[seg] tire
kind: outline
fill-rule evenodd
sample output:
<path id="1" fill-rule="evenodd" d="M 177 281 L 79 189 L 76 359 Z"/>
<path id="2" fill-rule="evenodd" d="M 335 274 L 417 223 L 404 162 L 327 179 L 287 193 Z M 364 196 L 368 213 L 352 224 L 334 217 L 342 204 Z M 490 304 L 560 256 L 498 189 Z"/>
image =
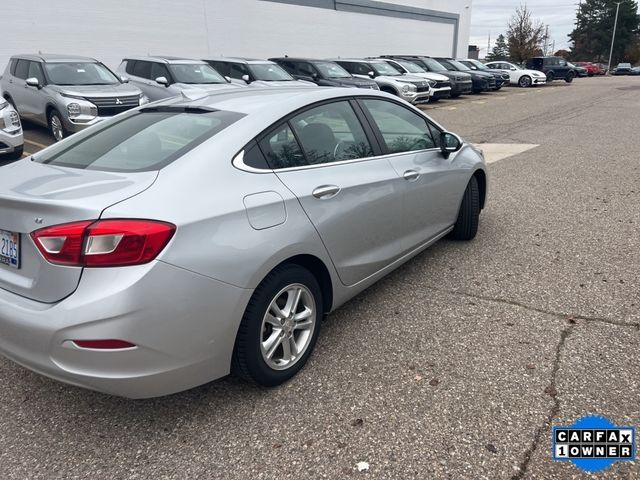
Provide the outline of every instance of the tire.
<path id="1" fill-rule="evenodd" d="M 480 196 L 479 189 L 476 177 L 473 175 L 467 186 L 462 201 L 454 228 L 450 233 L 449 238 L 456 240 L 472 240 L 476 235 L 478 229 L 480 209 Z"/>
<path id="2" fill-rule="evenodd" d="M 569 72 L 565 78 L 565 82 L 568 83 L 572 83 L 575 77 L 575 75 L 573 72 Z"/>
<path id="3" fill-rule="evenodd" d="M 452 93 L 450 96 L 450 98 L 458 98 L 463 94 L 459 93 Z"/>
<path id="4" fill-rule="evenodd" d="M 526 75 L 525 75 L 521 77 L 520 78 L 518 82 L 519 87 L 523 88 L 527 88 L 531 87 L 532 83 L 532 80 L 530 76 Z"/>
<path id="5" fill-rule="evenodd" d="M 552 81 L 556 78 L 555 77 L 553 72 L 548 72 L 547 75 L 547 82 L 554 82 Z"/>
<path id="6" fill-rule="evenodd" d="M 56 109 L 52 109 L 49 113 L 48 118 L 48 124 L 50 132 L 56 142 L 60 141 L 68 136 L 68 133 L 65 127 L 60 114 Z"/>
<path id="7" fill-rule="evenodd" d="M 17 111 L 15 104 L 12 98 L 8 95 L 7 95 L 4 97 L 7 102 Z"/>
<path id="8" fill-rule="evenodd" d="M 322 292 L 314 275 L 303 267 L 293 264 L 284 264 L 274 269 L 258 286 L 251 297 L 240 324 L 234 347 L 232 362 L 232 372 L 244 380 L 266 387 L 273 387 L 288 381 L 304 366 L 312 352 L 318 337 L 323 316 Z M 275 307 L 282 314 L 287 314 L 286 301 L 295 298 L 294 289 L 300 289 L 298 308 L 289 314 L 285 321 L 277 321 Z M 301 349 L 301 353 L 290 357 L 288 361 L 284 342 L 288 342 L 290 353 L 293 345 Z M 292 317 L 297 311 L 299 315 L 310 309 L 311 315 L 298 323 Z M 294 328 L 304 322 L 306 328 Z"/>

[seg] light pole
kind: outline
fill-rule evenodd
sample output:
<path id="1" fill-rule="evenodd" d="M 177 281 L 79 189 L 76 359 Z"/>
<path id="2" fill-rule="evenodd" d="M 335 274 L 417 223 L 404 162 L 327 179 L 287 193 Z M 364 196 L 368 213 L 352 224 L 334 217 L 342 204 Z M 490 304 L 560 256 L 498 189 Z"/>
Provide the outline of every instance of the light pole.
<path id="1" fill-rule="evenodd" d="M 616 3 L 617 6 L 613 32 L 611 47 L 609 60 L 608 65 L 608 73 L 612 72 L 611 71 L 611 66 L 613 51 L 615 39 L 617 25 L 619 9 L 621 1 Z"/>

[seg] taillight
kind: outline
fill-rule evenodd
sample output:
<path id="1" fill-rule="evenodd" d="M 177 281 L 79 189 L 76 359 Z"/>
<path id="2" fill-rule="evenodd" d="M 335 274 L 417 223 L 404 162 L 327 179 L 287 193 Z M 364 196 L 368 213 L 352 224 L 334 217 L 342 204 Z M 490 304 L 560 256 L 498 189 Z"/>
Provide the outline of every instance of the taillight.
<path id="1" fill-rule="evenodd" d="M 43 228 L 31 233 L 34 243 L 47 261 L 53 264 L 70 266 L 91 267 L 110 267 L 136 265 L 147 263 L 156 258 L 172 237 L 176 229 L 174 225 L 163 222 L 148 220 L 111 219 L 107 220 L 77 222 Z"/>

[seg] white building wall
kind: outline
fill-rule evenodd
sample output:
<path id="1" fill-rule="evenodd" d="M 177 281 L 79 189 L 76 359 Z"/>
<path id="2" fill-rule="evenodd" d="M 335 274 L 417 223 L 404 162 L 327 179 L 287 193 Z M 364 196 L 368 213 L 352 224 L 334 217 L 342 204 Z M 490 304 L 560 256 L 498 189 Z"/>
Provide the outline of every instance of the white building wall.
<path id="1" fill-rule="evenodd" d="M 19 53 L 63 53 L 92 56 L 115 68 L 124 56 L 142 54 L 173 55 L 198 58 L 208 56 L 248 56 L 262 58 L 287 54 L 313 57 L 362 56 L 391 53 L 451 55 L 455 47 L 460 56 L 466 56 L 472 0 L 389 0 L 381 5 L 387 7 L 391 3 L 459 15 L 458 28 L 454 24 L 343 11 L 258 0 L 60 0 L 45 2 L 38 0 L 22 0 L 18 2 L 2 2 L 2 41 L 0 45 L 0 69 L 4 70 L 9 56 Z M 379 2 L 365 0 L 366 5 L 375 5 Z"/>

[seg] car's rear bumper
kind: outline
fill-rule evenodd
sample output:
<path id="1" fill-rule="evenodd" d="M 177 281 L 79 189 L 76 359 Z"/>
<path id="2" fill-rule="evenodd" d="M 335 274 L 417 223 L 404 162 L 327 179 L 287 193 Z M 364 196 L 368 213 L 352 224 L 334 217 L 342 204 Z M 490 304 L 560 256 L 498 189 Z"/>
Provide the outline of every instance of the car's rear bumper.
<path id="1" fill-rule="evenodd" d="M 205 383 L 228 374 L 237 328 L 252 291 L 233 286 L 160 262 L 155 262 L 142 266 L 107 269 L 86 269 L 77 290 L 67 298 L 55 304 L 46 304 L 27 299 L 0 289 L 0 353 L 20 364 L 43 375 L 71 384 L 115 395 L 133 398 L 145 398 L 170 394 Z M 134 343 L 138 347 L 122 350 L 94 350 L 78 348 L 71 340 L 93 340 L 98 339 L 119 339 Z"/>

